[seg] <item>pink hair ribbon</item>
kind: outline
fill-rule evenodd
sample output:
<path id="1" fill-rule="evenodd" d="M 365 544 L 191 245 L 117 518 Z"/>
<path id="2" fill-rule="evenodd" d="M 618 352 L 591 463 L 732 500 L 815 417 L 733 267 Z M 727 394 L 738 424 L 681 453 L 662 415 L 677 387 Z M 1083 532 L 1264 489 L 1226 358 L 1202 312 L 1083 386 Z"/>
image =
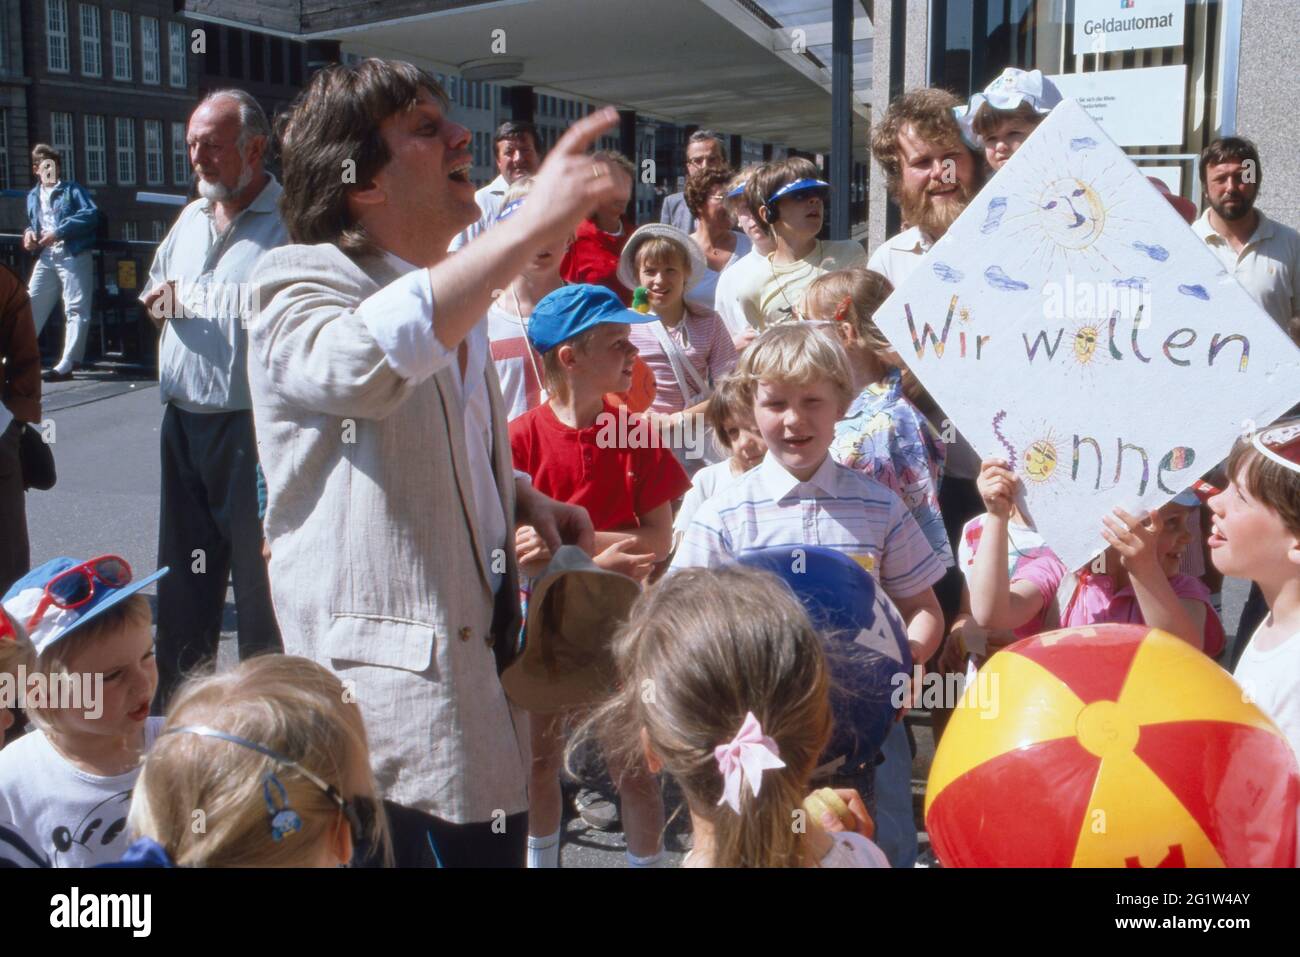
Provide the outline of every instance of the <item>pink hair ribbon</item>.
<path id="1" fill-rule="evenodd" d="M 785 763 L 778 758 L 779 748 L 774 740 L 764 734 L 758 721 L 751 712 L 747 712 L 746 717 L 733 741 L 715 748 L 714 755 L 724 779 L 723 793 L 717 805 L 728 804 L 736 814 L 740 814 L 740 797 L 743 783 L 748 783 L 755 798 L 759 795 L 763 770 L 785 768 Z"/>

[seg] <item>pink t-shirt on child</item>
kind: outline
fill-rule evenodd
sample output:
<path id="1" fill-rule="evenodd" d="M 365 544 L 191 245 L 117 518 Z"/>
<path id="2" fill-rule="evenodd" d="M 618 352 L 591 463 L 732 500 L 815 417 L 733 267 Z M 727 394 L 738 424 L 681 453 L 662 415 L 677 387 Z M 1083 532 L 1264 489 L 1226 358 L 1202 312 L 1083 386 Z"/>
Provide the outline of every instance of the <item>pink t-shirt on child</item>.
<path id="1" fill-rule="evenodd" d="M 716 312 L 691 305 L 679 325 L 672 329 L 664 328 L 670 338 L 684 354 L 704 382 L 712 386 L 732 371 L 738 359 L 730 333 Z M 670 360 L 648 323 L 631 326 L 629 340 L 638 348 L 640 355 L 655 377 L 657 394 L 649 410 L 660 413 L 670 413 L 684 410 L 686 403 Z"/>
<path id="2" fill-rule="evenodd" d="M 1144 624 L 1139 603 L 1131 585 L 1115 592 L 1114 579 L 1109 575 L 1089 573 L 1086 569 L 1078 574 L 1079 582 L 1073 596 L 1061 610 L 1061 628 L 1109 623 Z M 1212 659 L 1224 648 L 1225 636 L 1222 624 L 1210 601 L 1210 591 L 1200 580 L 1184 574 L 1174 574 L 1169 581 L 1178 599 L 1193 599 L 1205 605 L 1204 651 Z M 1052 552 L 1044 552 L 1020 564 L 1011 580 L 1032 582 L 1043 597 L 1045 609 L 1056 594 L 1066 573 L 1064 564 Z M 1041 617 L 1038 624 L 1041 631 Z"/>

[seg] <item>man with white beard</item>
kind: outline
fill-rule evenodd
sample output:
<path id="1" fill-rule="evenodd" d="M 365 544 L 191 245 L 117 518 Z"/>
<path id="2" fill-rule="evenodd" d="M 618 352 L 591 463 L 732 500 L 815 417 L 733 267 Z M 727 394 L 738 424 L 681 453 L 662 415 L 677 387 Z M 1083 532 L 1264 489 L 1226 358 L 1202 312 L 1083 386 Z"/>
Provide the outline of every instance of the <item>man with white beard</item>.
<path id="1" fill-rule="evenodd" d="M 191 115 L 186 142 L 200 197 L 188 205 L 157 250 L 142 303 L 161 331 L 159 364 L 160 394 L 165 407 L 160 433 L 162 470 L 158 562 L 173 571 L 159 581 L 156 646 L 159 684 L 154 713 L 161 713 L 182 676 L 216 657 L 228 583 L 233 575 L 240 658 L 283 648 L 271 602 L 258 508 L 256 447 L 247 372 L 247 326 L 258 306 L 251 300 L 249 278 L 262 253 L 289 241 L 277 207 L 282 187 L 263 167 L 271 132 L 265 114 L 251 95 L 237 89 L 210 93 Z"/>

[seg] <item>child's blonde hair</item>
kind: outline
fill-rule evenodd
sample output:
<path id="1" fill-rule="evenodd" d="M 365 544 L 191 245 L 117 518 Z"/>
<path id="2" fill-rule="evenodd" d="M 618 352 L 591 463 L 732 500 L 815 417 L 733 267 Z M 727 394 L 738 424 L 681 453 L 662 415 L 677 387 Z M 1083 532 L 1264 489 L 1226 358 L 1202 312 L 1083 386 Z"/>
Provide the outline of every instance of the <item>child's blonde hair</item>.
<path id="1" fill-rule="evenodd" d="M 716 443 L 727 453 L 731 453 L 731 443 L 726 433 L 728 422 L 751 422 L 753 418 L 751 399 L 747 394 L 743 382 L 734 375 L 728 375 L 719 381 L 709 399 L 704 414 L 706 425 L 712 429 Z"/>
<path id="2" fill-rule="evenodd" d="M 279 754 L 320 778 L 356 807 L 359 798 L 374 808 L 374 814 L 361 815 L 371 846 L 388 848 L 386 825 L 369 765 L 369 752 L 361 713 L 336 675 L 311 660 L 297 656 L 268 655 L 245 660 L 230 672 L 193 679 L 177 692 L 166 724 L 147 757 L 135 788 L 129 819 L 131 831 L 160 843 L 178 866 L 225 867 L 309 866 L 319 855 L 320 847 L 340 819 L 341 809 L 333 799 L 301 773 L 249 747 L 219 738 L 171 731 L 180 728 L 204 728 L 243 738 Z M 270 795 L 277 805 L 291 807 L 301 819 L 301 829 L 274 840 L 266 792 L 272 773 L 285 790 Z M 197 812 L 202 812 L 202 828 L 195 827 Z"/>
<path id="3" fill-rule="evenodd" d="M 598 326 L 582 332 L 554 346 L 542 354 L 542 377 L 548 394 L 564 402 L 568 399 L 570 390 L 564 367 L 559 358 L 559 350 L 566 345 L 577 351 L 585 353 L 597 334 Z"/>
<path id="4" fill-rule="evenodd" d="M 897 352 L 875 323 L 872 317 L 893 291 L 893 286 L 885 276 L 863 267 L 852 267 L 826 273 L 816 278 L 808 287 L 804 296 L 803 312 L 807 317 L 825 321 L 843 321 L 848 322 L 876 360 L 887 367 L 895 368 L 901 365 Z"/>
<path id="5" fill-rule="evenodd" d="M 805 386 L 821 380 L 830 380 L 840 398 L 841 413 L 848 408 L 854 397 L 852 376 L 846 353 L 837 339 L 806 323 L 783 323 L 768 328 L 756 338 L 744 352 L 733 374 L 741 381 L 748 404 L 753 405 L 759 381 Z"/>
<path id="6" fill-rule="evenodd" d="M 734 565 L 713 569 L 686 569 L 670 576 L 640 598 L 613 643 L 621 689 L 586 721 L 568 748 L 571 757 L 583 736 L 592 732 L 629 766 L 643 761 L 642 728 L 654 753 L 681 787 L 693 814 L 709 821 L 714 830 L 713 867 L 803 866 L 810 864 L 795 811 L 801 807 L 810 778 L 832 729 L 828 673 L 821 642 L 799 602 L 778 578 L 765 572 Z M 740 788 L 740 813 L 719 801 L 725 784 L 714 750 L 733 741 L 750 712 L 777 745 L 784 768 L 763 771 L 758 798 L 746 782 Z"/>
<path id="7" fill-rule="evenodd" d="M 634 259 L 634 265 L 638 276 L 644 264 L 661 264 L 665 262 L 675 262 L 689 276 L 691 263 L 689 253 L 679 242 L 664 236 L 649 236 L 637 244 Z"/>
<path id="8" fill-rule="evenodd" d="M 531 191 L 534 181 L 534 177 L 526 174 L 509 185 L 502 198 L 501 208 L 503 209 L 512 203 L 525 198 Z"/>
<path id="9" fill-rule="evenodd" d="M 105 643 L 131 627 L 150 627 L 152 623 L 152 609 L 142 593 L 136 592 L 102 612 L 47 648 L 28 669 L 30 674 L 42 674 L 46 689 L 53 689 L 76 676 L 72 663 L 83 651 L 93 646 Z M 29 707 L 25 712 L 35 726 L 48 733 L 59 733 L 65 729 L 64 710 L 50 706 L 53 702 L 47 701 L 44 706 Z"/>

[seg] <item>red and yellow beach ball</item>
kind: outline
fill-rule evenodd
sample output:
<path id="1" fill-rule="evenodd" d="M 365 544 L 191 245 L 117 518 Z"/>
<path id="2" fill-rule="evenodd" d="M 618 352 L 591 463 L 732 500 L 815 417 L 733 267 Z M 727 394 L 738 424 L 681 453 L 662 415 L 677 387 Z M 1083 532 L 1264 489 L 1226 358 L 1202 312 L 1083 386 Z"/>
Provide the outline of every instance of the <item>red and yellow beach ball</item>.
<path id="1" fill-rule="evenodd" d="M 1018 642 L 993 656 L 970 683 L 937 748 L 926 793 L 926 823 L 936 855 L 945 866 L 1074 867 L 1144 867 L 1295 866 L 1300 773 L 1288 742 L 1226 672 L 1194 648 L 1167 633 L 1137 625 L 1106 625 L 1051 632 Z"/>

